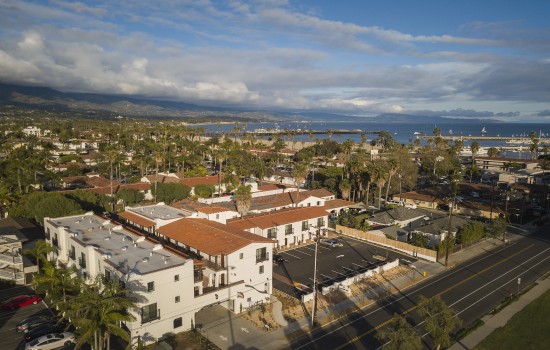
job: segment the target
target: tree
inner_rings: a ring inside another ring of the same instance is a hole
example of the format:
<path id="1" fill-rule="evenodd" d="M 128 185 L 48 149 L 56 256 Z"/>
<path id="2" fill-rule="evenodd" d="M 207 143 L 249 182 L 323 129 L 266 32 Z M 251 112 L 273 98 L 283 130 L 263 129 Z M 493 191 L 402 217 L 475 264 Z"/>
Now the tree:
<path id="1" fill-rule="evenodd" d="M 405 318 L 395 313 L 394 316 L 388 328 L 376 334 L 376 338 L 384 344 L 384 350 L 419 350 L 423 349 L 422 338 L 411 324 L 408 323 Z"/>
<path id="2" fill-rule="evenodd" d="M 125 205 L 132 205 L 141 203 L 144 199 L 144 194 L 138 190 L 130 188 L 121 188 L 117 193 L 117 197 L 120 201 L 121 199 Z"/>
<path id="3" fill-rule="evenodd" d="M 297 189 L 296 206 L 299 201 L 299 196 L 300 188 L 304 180 L 307 178 L 308 174 L 308 168 L 306 164 L 302 163 L 298 163 L 297 165 L 296 163 L 292 171 L 292 173 Z"/>
<path id="4" fill-rule="evenodd" d="M 496 218 L 488 225 L 487 229 L 487 233 L 492 236 L 495 237 L 502 237 L 504 240 L 506 234 L 507 226 L 506 220 L 503 218 Z"/>
<path id="5" fill-rule="evenodd" d="M 212 185 L 201 184 L 197 184 L 194 188 L 194 194 L 199 197 L 203 198 L 207 198 L 212 197 L 212 196 L 215 191 L 215 187 Z"/>
<path id="6" fill-rule="evenodd" d="M 56 251 L 57 249 L 47 242 L 43 240 L 37 240 L 34 248 L 30 249 L 26 249 L 24 252 L 25 254 L 33 256 L 36 259 L 38 272 L 40 275 L 41 271 L 40 262 L 47 263 L 47 256 L 48 254 Z"/>
<path id="7" fill-rule="evenodd" d="M 250 208 L 251 203 L 252 199 L 251 186 L 249 185 L 242 185 L 237 188 L 238 189 L 234 192 L 237 210 L 241 216 L 241 218 L 247 214 Z"/>
<path id="8" fill-rule="evenodd" d="M 58 193 L 44 192 L 33 192 L 23 197 L 15 210 L 15 216 L 22 216 L 33 220 L 40 225 L 43 226 L 44 217 L 57 217 L 81 214 L 85 212 L 79 204 L 74 200 L 66 197 Z"/>
<path id="9" fill-rule="evenodd" d="M 351 189 L 351 185 L 348 179 L 344 179 L 340 182 L 339 187 L 342 197 L 342 199 L 347 200 L 349 199 Z"/>
<path id="10" fill-rule="evenodd" d="M 137 318 L 128 311 L 137 307 L 135 300 L 128 295 L 130 291 L 121 285 L 116 279 L 112 280 L 104 280 L 104 276 L 99 275 L 90 283 L 83 284 L 81 292 L 74 298 L 70 301 L 69 308 L 66 314 L 75 326 L 78 333 L 80 333 L 76 344 L 77 349 L 86 343 L 90 344 L 93 350 L 110 350 L 110 338 L 111 334 L 115 335 L 127 341 L 130 341 L 130 335 L 121 327 L 121 323 L 135 321 Z"/>
<path id="11" fill-rule="evenodd" d="M 462 323 L 454 314 L 454 310 L 448 307 L 444 301 L 438 296 L 427 298 L 423 296 L 420 296 L 418 307 L 418 312 L 421 317 L 424 318 L 424 327 L 429 334 L 430 334 L 436 345 L 436 349 L 438 349 L 442 346 L 447 348 L 451 343 L 451 334 L 454 329 Z"/>
<path id="12" fill-rule="evenodd" d="M 472 163 L 476 162 L 475 161 L 475 157 L 479 151 L 480 149 L 480 145 L 478 141 L 473 141 L 470 146 L 470 148 L 472 155 Z"/>
<path id="13" fill-rule="evenodd" d="M 164 202 L 170 204 L 175 201 L 188 198 L 192 189 L 189 186 L 181 184 L 175 183 L 158 183 L 157 186 L 152 188 L 153 193 L 159 202 Z"/>
<path id="14" fill-rule="evenodd" d="M 488 147 L 487 153 L 489 157 L 497 157 L 500 153 L 500 151 L 495 147 L 490 147 L 489 149 Z"/>

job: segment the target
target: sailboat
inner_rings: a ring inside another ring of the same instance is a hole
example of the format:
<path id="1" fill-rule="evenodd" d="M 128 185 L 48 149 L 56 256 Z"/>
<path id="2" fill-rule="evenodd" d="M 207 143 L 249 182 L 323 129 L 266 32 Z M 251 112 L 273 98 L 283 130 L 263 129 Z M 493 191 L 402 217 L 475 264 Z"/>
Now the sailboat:
<path id="1" fill-rule="evenodd" d="M 451 128 L 449 131 L 449 135 L 453 135 L 453 132 Z"/>
<path id="2" fill-rule="evenodd" d="M 482 134 L 485 134 L 486 133 L 486 129 L 484 126 L 481 131 Z"/>

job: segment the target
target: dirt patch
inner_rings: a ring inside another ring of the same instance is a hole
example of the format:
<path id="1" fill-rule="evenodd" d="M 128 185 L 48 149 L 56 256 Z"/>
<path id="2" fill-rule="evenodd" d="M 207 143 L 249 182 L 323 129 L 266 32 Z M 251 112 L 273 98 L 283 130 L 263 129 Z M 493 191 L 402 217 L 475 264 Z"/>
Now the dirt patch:
<path id="1" fill-rule="evenodd" d="M 273 303 L 268 303 L 259 306 L 253 310 L 244 312 L 241 315 L 242 318 L 248 321 L 256 327 L 266 332 L 269 332 L 280 327 L 280 326 L 275 320 L 273 316 Z"/>

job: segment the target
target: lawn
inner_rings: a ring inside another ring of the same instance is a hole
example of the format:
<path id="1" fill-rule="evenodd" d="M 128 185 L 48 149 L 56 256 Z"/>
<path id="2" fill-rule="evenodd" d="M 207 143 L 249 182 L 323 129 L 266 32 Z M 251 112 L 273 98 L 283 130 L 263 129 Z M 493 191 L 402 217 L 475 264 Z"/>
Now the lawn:
<path id="1" fill-rule="evenodd" d="M 512 349 L 520 349 L 524 350 L 533 349 L 542 349 L 547 348 L 550 343 L 550 290 L 531 303 L 521 311 L 511 318 L 509 322 L 503 327 L 495 330 L 492 334 L 479 344 L 475 349 L 480 350 L 501 349 L 499 350 Z"/>

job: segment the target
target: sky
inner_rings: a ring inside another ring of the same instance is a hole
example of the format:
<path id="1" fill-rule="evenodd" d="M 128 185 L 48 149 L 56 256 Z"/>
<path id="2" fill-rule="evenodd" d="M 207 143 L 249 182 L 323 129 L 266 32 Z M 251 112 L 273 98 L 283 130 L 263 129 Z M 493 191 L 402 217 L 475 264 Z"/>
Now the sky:
<path id="1" fill-rule="evenodd" d="M 0 82 L 51 87 L 63 91 L 134 95 L 208 105 L 311 112 L 326 112 L 369 117 L 382 113 L 399 113 L 521 121 L 550 122 L 550 0 L 462 0 L 458 1 L 428 0 L 313 0 L 293 1 L 289 0 L 219 1 L 210 0 L 42 1 L 0 0 Z"/>

